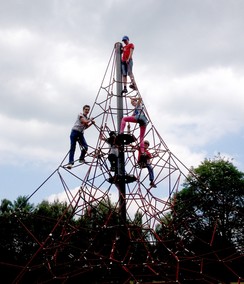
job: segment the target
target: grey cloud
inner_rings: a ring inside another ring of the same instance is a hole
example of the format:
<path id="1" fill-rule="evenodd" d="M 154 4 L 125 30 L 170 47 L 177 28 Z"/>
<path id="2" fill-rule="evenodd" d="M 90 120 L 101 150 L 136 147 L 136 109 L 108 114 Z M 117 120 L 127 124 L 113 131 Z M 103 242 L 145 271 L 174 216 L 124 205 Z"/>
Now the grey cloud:
<path id="1" fill-rule="evenodd" d="M 240 125 L 243 113 L 240 106 L 244 104 L 240 94 L 244 74 L 242 55 L 244 47 L 243 31 L 244 21 L 244 2 L 240 0 L 176 0 L 172 1 L 164 0 L 106 0 L 102 1 L 68 0 L 0 0 L 1 15 L 0 20 L 0 114 L 3 119 L 1 126 L 6 144 L 10 141 L 12 146 L 9 150 L 9 157 L 14 157 L 18 153 L 18 159 L 25 163 L 26 155 L 17 151 L 22 147 L 27 151 L 31 148 L 28 158 L 28 164 L 38 160 L 38 153 L 47 153 L 45 162 L 56 158 L 48 156 L 56 150 L 67 153 L 69 145 L 69 133 L 75 118 L 84 103 L 93 104 L 115 42 L 120 41 L 122 36 L 127 34 L 135 45 L 134 60 L 135 76 L 141 93 L 162 136 L 170 137 L 172 144 L 179 148 L 185 147 L 188 156 L 199 157 L 198 153 L 193 153 L 192 148 L 195 144 L 192 133 L 196 133 L 202 141 L 200 152 L 207 153 L 209 144 L 214 137 L 217 146 L 219 139 L 234 132 L 229 128 L 236 129 L 240 136 L 240 144 L 243 144 L 243 130 Z M 9 131 L 17 125 L 32 126 L 32 132 L 18 130 L 18 135 L 27 135 L 18 141 L 13 139 L 14 134 Z M 232 74 L 224 76 L 220 74 L 212 82 L 209 77 L 200 77 L 210 71 L 231 69 Z M 223 128 L 218 137 L 208 135 L 212 120 L 216 129 Z M 92 136 L 91 131 L 88 136 L 96 140 L 96 133 Z M 235 95 L 236 104 L 230 102 Z M 233 151 L 226 145 L 226 152 Z M 202 100 L 206 94 L 209 100 Z M 201 79 L 201 84 L 193 84 Z M 164 118 L 163 125 L 159 117 Z M 28 139 L 28 148 L 24 145 Z M 40 155 L 40 162 L 44 158 Z M 229 82 L 223 84 L 222 80 Z"/>

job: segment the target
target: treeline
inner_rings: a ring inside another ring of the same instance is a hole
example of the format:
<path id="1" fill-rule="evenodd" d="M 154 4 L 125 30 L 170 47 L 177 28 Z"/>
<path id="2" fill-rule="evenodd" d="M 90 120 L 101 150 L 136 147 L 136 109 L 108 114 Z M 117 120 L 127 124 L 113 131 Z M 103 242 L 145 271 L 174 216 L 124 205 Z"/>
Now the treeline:
<path id="1" fill-rule="evenodd" d="M 1 200 L 0 211 L 0 223 L 1 227 L 0 242 L 0 268 L 1 276 L 5 283 L 138 283 L 154 283 L 206 283 L 224 283 L 237 282 L 243 280 L 244 227 L 243 215 L 244 209 L 244 173 L 240 172 L 231 162 L 218 156 L 211 160 L 206 160 L 199 166 L 191 171 L 184 184 L 182 190 L 172 196 L 171 202 L 172 206 L 168 212 L 160 217 L 160 222 L 153 228 L 144 228 L 142 212 L 138 211 L 132 221 L 129 217 L 125 224 L 115 206 L 109 199 L 88 204 L 85 211 L 79 212 L 75 211 L 76 207 L 69 204 L 58 202 L 51 203 L 44 201 L 37 205 L 31 204 L 26 196 L 19 196 L 13 203 L 7 199 Z"/>

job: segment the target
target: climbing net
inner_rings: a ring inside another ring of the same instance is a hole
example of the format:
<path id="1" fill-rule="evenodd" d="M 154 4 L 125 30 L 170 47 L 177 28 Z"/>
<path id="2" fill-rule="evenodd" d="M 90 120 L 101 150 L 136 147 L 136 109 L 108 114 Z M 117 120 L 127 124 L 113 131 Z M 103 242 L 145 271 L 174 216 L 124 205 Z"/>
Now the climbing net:
<path id="1" fill-rule="evenodd" d="M 174 212 L 175 200 L 175 194 L 180 191 L 183 182 L 187 177 L 189 170 L 169 149 L 152 122 L 149 114 L 144 104 L 144 111 L 148 119 L 148 123 L 144 139 L 150 141 L 149 150 L 152 156 L 151 164 L 154 174 L 155 188 L 150 185 L 148 169 L 138 163 L 138 146 L 140 127 L 137 123 L 128 123 L 125 133 L 135 139 L 123 145 L 123 149 L 125 172 L 123 176 L 119 177 L 110 169 L 110 164 L 108 160 L 109 146 L 102 137 L 108 137 L 111 130 L 118 134 L 118 96 L 123 100 L 123 116 L 130 116 L 133 110 L 128 97 L 134 96 L 143 100 L 139 90 L 132 90 L 121 95 L 117 93 L 116 87 L 119 82 L 115 78 L 116 70 L 115 49 L 113 49 L 102 83 L 91 110 L 91 117 L 95 118 L 96 124 L 94 130 L 97 138 L 96 145 L 90 145 L 86 158 L 86 162 L 81 164 L 77 158 L 71 170 L 67 168 L 67 155 L 52 175 L 38 190 L 45 186 L 54 177 L 61 191 L 65 192 L 68 207 L 49 233 L 44 239 L 38 242 L 36 251 L 25 266 L 20 269 L 14 281 L 18 283 L 25 280 L 32 271 L 49 271 L 42 283 L 66 283 L 81 279 L 90 283 L 153 283 L 219 283 L 219 279 L 214 278 L 205 272 L 205 265 L 209 266 L 213 261 L 219 261 L 216 251 L 211 255 L 197 254 L 184 248 L 186 242 L 194 236 L 187 224 L 182 224 L 182 236 L 177 238 L 173 245 L 170 236 L 166 239 L 158 229 L 162 224 L 165 231 L 177 230 L 171 222 L 169 213 Z M 72 221 L 80 218 L 82 222 L 78 225 Z M 238 282 L 242 279 L 233 271 Z M 119 189 L 122 183 L 124 187 L 124 193 Z M 226 269 L 231 270 L 231 266 L 225 265 Z M 121 218 L 121 214 L 125 214 L 125 218 Z M 94 281 L 100 277 L 100 282 Z M 234 256 L 227 260 L 233 260 Z"/>

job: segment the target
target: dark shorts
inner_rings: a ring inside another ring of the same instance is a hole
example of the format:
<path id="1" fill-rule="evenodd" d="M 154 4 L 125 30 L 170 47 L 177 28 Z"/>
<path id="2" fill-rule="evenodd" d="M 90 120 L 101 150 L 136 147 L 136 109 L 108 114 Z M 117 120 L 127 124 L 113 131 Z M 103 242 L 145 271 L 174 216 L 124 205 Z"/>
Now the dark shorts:
<path id="1" fill-rule="evenodd" d="M 122 61 L 121 63 L 122 75 L 125 76 L 129 75 L 130 76 L 132 74 L 133 60 L 130 60 L 128 64 L 126 62 Z"/>
<path id="2" fill-rule="evenodd" d="M 148 121 L 145 115 L 138 115 L 137 114 L 136 119 L 140 126 L 144 126 L 148 124 Z"/>

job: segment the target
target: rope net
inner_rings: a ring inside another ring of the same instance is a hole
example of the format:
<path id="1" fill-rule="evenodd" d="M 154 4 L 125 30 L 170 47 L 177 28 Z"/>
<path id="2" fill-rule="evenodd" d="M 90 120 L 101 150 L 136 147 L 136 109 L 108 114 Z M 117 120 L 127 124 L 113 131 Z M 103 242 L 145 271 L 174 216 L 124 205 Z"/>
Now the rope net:
<path id="1" fill-rule="evenodd" d="M 36 247 L 26 266 L 18 268 L 13 283 L 23 283 L 34 271 L 44 275 L 41 283 L 66 283 L 81 280 L 87 283 L 219 283 L 219 279 L 215 278 L 209 271 L 211 266 L 217 264 L 218 268 L 229 271 L 240 284 L 241 276 L 231 268 L 237 254 L 228 254 L 221 258 L 221 249 L 217 250 L 211 249 L 211 245 L 215 237 L 215 228 L 209 233 L 211 237 L 209 243 L 199 240 L 203 249 L 197 254 L 187 248 L 187 243 L 195 237 L 188 224 L 185 220 L 178 228 L 170 217 L 170 213 L 174 212 L 175 200 L 175 195 L 181 188 L 190 171 L 169 149 L 152 122 L 149 114 L 144 104 L 144 111 L 148 119 L 144 139 L 150 141 L 149 151 L 152 156 L 151 164 L 154 174 L 154 183 L 156 187 L 150 185 L 148 168 L 138 163 L 138 149 L 140 133 L 140 125 L 136 123 L 128 123 L 124 133 L 134 139 L 122 145 L 125 171 L 122 175 L 118 175 L 115 171 L 111 171 L 111 166 L 108 159 L 109 151 L 109 146 L 106 142 L 110 132 L 114 131 L 118 137 L 119 131 L 117 123 L 118 117 L 117 99 L 122 94 L 117 94 L 116 87 L 118 83 L 115 78 L 115 50 L 113 50 L 102 83 L 91 110 L 91 117 L 95 117 L 96 146 L 89 145 L 89 149 L 85 158 L 86 162 L 81 164 L 77 159 L 71 169 L 67 169 L 67 155 L 50 177 L 42 185 L 38 190 L 44 188 L 46 183 L 53 182 L 55 188 L 59 187 L 65 194 L 68 206 L 66 210 L 58 220 L 53 220 L 53 226 L 51 231 L 41 239 L 36 240 Z M 128 97 L 132 95 L 143 100 L 139 90 L 131 90 L 127 93 L 122 95 L 124 116 L 130 116 L 133 110 Z M 35 240 L 34 233 L 30 231 L 27 226 L 26 231 Z M 119 190 L 122 183 L 124 187 L 124 191 Z M 80 220 L 78 224 L 73 220 Z"/>

